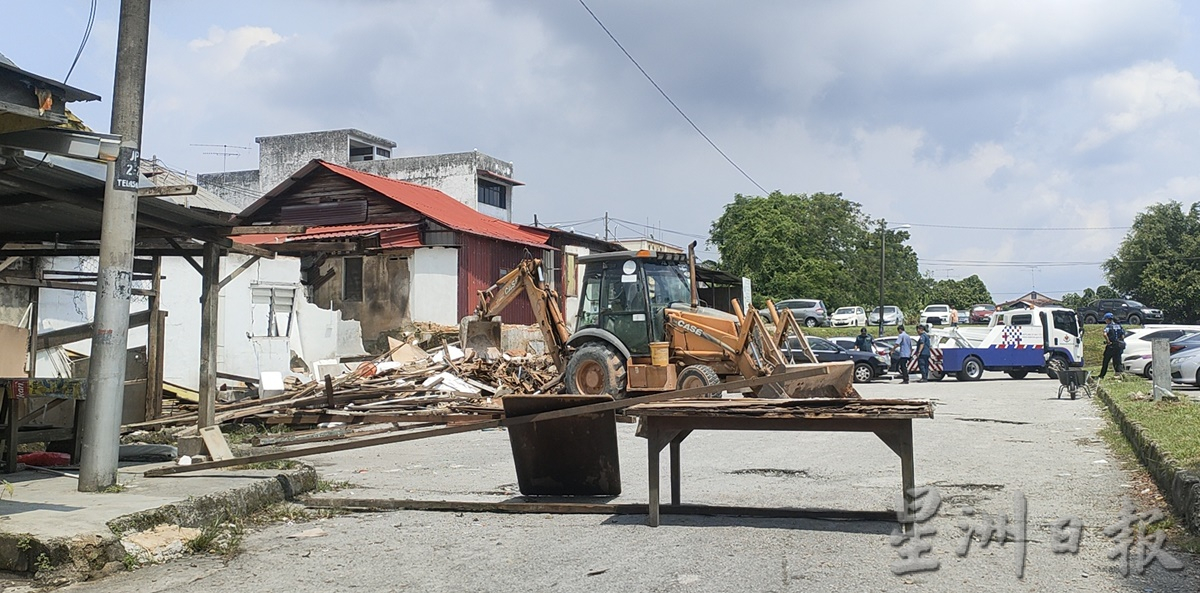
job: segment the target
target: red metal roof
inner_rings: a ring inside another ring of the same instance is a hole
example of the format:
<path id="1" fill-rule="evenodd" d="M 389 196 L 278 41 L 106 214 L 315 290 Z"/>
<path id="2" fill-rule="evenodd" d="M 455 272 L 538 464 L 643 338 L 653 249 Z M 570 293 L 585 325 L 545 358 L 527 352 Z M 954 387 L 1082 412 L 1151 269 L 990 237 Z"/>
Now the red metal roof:
<path id="1" fill-rule="evenodd" d="M 320 166 L 361 184 L 449 228 L 459 231 L 544 249 L 549 247 L 546 243 L 549 237 L 548 233 L 533 230 L 483 214 L 456 200 L 443 192 L 431 188 L 358 171 L 318 160 Z"/>

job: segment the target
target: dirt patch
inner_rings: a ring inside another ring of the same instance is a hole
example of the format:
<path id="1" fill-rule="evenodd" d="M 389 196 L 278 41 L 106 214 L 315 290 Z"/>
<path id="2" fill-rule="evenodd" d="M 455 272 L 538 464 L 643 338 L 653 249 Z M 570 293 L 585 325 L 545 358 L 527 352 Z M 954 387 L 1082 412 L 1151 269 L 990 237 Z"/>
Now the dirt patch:
<path id="1" fill-rule="evenodd" d="M 804 478 L 809 477 L 813 477 L 805 470 L 766 468 L 753 468 L 751 469 L 744 469 L 734 470 L 726 473 L 736 475 L 756 475 L 768 477 L 800 477 Z"/>

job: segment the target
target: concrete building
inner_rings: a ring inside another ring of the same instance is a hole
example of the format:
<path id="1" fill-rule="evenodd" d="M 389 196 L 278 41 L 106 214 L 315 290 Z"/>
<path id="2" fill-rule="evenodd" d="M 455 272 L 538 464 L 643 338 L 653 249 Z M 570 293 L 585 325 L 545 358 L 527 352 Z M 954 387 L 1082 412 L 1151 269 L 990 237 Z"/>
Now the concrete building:
<path id="1" fill-rule="evenodd" d="M 259 146 L 259 169 L 251 170 L 201 174 L 197 176 L 197 183 L 232 203 L 245 208 L 315 159 L 384 177 L 434 188 L 479 212 L 508 222 L 512 222 L 512 189 L 523 184 L 513 178 L 513 164 L 476 151 L 435 155 L 392 158 L 396 142 L 355 129 L 335 130 L 257 137 L 256 142 Z"/>

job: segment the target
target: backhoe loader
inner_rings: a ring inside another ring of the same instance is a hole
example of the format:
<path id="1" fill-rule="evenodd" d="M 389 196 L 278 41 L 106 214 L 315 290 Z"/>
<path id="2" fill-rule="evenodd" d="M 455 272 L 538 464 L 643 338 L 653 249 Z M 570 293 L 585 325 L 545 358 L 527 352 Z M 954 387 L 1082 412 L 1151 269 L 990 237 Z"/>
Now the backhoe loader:
<path id="1" fill-rule="evenodd" d="M 808 363 L 790 365 L 779 347 L 781 336 L 770 331 L 757 313 L 744 315 L 734 299 L 734 315 L 703 305 L 698 298 L 693 242 L 687 255 L 644 250 L 591 254 L 577 259 L 585 267 L 580 279 L 580 305 L 573 333 L 569 331 L 559 308 L 559 296 L 545 284 L 539 259 L 528 258 L 488 289 L 479 292 L 479 302 L 474 315 L 463 320 L 465 346 L 480 351 L 499 346 L 500 323 L 493 319 L 522 293 L 528 297 L 544 339 L 567 393 L 621 397 L 633 392 L 658 392 L 712 385 L 729 380 L 767 376 L 806 366 L 824 367 L 824 373 L 810 378 L 754 388 L 758 397 L 858 397 L 852 383 L 852 363 L 819 363 L 807 352 Z M 794 319 L 787 329 L 800 330 Z"/>

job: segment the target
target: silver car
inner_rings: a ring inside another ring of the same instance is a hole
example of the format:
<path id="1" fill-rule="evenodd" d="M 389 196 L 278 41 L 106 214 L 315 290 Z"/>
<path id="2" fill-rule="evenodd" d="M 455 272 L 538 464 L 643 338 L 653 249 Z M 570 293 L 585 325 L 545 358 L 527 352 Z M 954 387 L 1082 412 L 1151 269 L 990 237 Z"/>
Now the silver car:
<path id="1" fill-rule="evenodd" d="M 899 325 L 905 323 L 905 316 L 898 306 L 883 306 L 883 325 Z M 880 308 L 875 306 L 868 317 L 868 325 L 880 325 Z"/>
<path id="2" fill-rule="evenodd" d="M 1172 382 L 1176 383 L 1200 386 L 1200 351 L 1194 350 L 1186 352 L 1181 356 L 1172 356 L 1171 361 L 1171 372 Z"/>
<path id="3" fill-rule="evenodd" d="M 780 312 L 784 309 L 790 309 L 797 322 L 807 327 L 828 326 L 827 310 L 822 300 L 806 299 L 788 299 L 774 303 L 776 310 Z M 766 320 L 770 321 L 770 314 L 768 309 L 763 309 L 759 312 Z"/>

